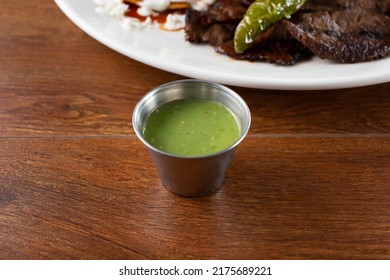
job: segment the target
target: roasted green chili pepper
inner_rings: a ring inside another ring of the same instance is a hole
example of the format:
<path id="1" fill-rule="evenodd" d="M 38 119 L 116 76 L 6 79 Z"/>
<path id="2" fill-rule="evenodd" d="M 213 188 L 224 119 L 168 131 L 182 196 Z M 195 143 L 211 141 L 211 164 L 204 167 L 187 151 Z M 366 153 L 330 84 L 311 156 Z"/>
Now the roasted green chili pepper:
<path id="1" fill-rule="evenodd" d="M 235 30 L 234 42 L 234 46 L 236 53 L 241 53 L 253 42 L 254 38 L 271 25 L 284 18 L 288 18 L 300 8 L 308 0 L 255 0 L 249 7 L 244 17 Z"/>

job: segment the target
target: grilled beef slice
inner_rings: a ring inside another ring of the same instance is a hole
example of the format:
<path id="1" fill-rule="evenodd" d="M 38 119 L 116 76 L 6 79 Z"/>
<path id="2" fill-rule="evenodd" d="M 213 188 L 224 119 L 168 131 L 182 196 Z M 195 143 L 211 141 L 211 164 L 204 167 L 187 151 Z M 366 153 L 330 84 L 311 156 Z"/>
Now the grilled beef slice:
<path id="1" fill-rule="evenodd" d="M 242 54 L 235 54 L 233 42 L 235 28 L 244 15 L 246 10 L 253 1 L 249 0 L 217 0 L 208 11 L 202 13 L 192 10 L 188 11 L 186 17 L 186 40 L 193 43 L 208 43 L 213 46 L 216 51 L 236 59 L 243 59 L 253 61 L 266 61 L 283 65 L 290 65 L 307 58 L 311 57 L 313 53 L 322 58 L 343 63 L 351 63 L 377 59 L 390 55 L 390 33 L 389 0 L 310 0 L 295 14 L 288 20 L 283 20 L 276 24 L 258 37 L 252 46 Z"/>
<path id="2" fill-rule="evenodd" d="M 207 12 L 202 13 L 195 10 L 188 10 L 186 16 L 186 25 L 185 32 L 187 41 L 198 44 L 207 43 L 214 47 L 216 52 L 227 55 L 235 59 L 241 60 L 258 61 L 264 61 L 284 65 L 291 65 L 302 59 L 312 56 L 312 53 L 299 42 L 276 25 L 271 28 L 258 37 L 251 47 L 242 54 L 237 54 L 234 50 L 234 34 L 236 27 L 244 15 L 251 1 L 225 1 L 216 1 Z"/>
<path id="3" fill-rule="evenodd" d="M 385 7 L 381 1 L 371 0 L 339 0 L 337 1 L 327 1 L 325 6 L 319 1 L 310 1 L 297 13 L 289 20 L 282 20 L 282 24 L 290 34 L 319 57 L 341 63 L 351 63 L 374 60 L 385 57 L 390 55 L 390 17 L 385 14 Z"/>

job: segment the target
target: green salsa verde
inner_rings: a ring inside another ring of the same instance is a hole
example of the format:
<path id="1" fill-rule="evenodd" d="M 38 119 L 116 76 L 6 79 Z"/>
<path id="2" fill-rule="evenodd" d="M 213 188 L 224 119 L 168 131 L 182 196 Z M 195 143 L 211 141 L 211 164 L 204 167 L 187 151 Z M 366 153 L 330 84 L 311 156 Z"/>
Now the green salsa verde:
<path id="1" fill-rule="evenodd" d="M 182 156 L 202 156 L 214 153 L 222 150 L 233 144 L 240 136 L 240 129 L 235 117 L 225 106 L 218 102 L 208 100 L 196 99 L 181 99 L 166 103 L 154 110 L 146 119 L 143 131 L 143 135 L 146 141 L 153 146 L 158 149 L 171 154 Z"/>

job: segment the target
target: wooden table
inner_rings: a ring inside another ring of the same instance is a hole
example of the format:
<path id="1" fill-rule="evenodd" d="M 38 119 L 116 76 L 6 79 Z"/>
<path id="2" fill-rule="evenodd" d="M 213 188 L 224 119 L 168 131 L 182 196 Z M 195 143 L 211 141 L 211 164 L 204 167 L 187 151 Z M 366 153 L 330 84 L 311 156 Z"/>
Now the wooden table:
<path id="1" fill-rule="evenodd" d="M 171 193 L 162 186 L 145 148 L 136 137 L 131 125 L 131 115 L 137 101 L 149 90 L 163 83 L 185 78 L 147 66 L 118 54 L 89 37 L 68 20 L 52 1 L 25 1 L 22 6 L 18 1 L 3 0 L 0 15 L 0 259 L 390 259 L 390 83 L 366 87 L 326 91 L 289 92 L 232 87 L 247 101 L 252 113 L 252 124 L 250 132 L 237 151 L 223 186 L 211 195 L 196 199 L 182 198 Z"/>

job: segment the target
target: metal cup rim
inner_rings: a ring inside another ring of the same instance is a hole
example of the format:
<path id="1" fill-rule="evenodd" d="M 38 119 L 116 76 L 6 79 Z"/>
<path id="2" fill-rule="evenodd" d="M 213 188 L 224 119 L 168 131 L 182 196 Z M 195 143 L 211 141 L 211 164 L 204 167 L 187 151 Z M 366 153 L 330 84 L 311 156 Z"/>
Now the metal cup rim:
<path id="1" fill-rule="evenodd" d="M 231 150 L 236 148 L 243 140 L 246 136 L 249 130 L 251 123 L 251 114 L 248 106 L 244 99 L 238 94 L 234 91 L 228 87 L 218 83 L 206 80 L 196 79 L 182 79 L 162 84 L 156 87 L 146 93 L 137 103 L 133 111 L 132 118 L 132 123 L 133 129 L 137 136 L 146 147 L 160 154 L 171 157 L 187 159 L 199 159 L 212 157 L 217 156 Z M 144 139 L 142 132 L 138 130 L 138 127 L 136 123 L 138 114 L 141 107 L 144 102 L 153 96 L 161 92 L 161 89 L 180 83 L 197 83 L 208 84 L 219 88 L 223 91 L 229 94 L 241 104 L 245 110 L 245 113 L 247 117 L 247 123 L 240 136 L 234 143 L 222 150 L 212 153 L 204 155 L 196 156 L 185 156 L 168 153 L 157 148 L 153 146 Z"/>

